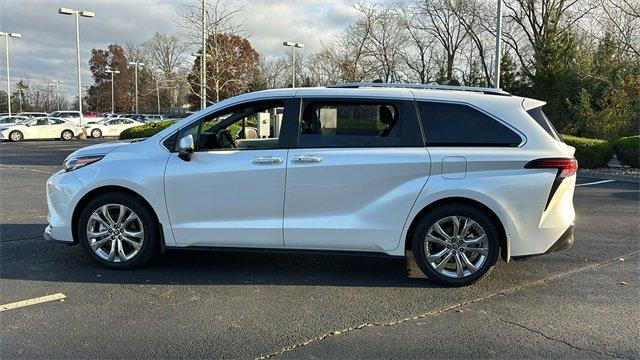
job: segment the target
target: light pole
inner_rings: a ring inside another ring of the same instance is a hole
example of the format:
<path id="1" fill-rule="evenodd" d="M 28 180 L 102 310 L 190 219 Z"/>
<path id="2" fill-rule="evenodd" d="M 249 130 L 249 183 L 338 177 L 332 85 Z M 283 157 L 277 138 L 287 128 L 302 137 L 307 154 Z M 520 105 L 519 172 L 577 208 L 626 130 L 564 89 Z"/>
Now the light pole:
<path id="1" fill-rule="evenodd" d="M 5 40 L 6 66 L 7 88 L 7 93 L 8 109 L 9 117 L 11 114 L 11 103 L 10 82 L 10 73 L 9 50 L 9 37 L 16 38 L 21 38 L 21 33 L 12 33 L 0 32 L 0 36 L 4 36 Z"/>
<path id="2" fill-rule="evenodd" d="M 206 72 L 202 72 L 202 68 L 206 68 L 206 63 L 204 59 L 210 58 L 211 55 L 203 53 L 192 53 L 191 56 L 196 57 L 200 57 L 201 68 L 200 85 L 201 89 L 200 90 L 201 103 L 200 110 L 204 109 L 207 105 L 206 100 L 207 93 L 206 88 Z"/>
<path id="3" fill-rule="evenodd" d="M 497 0 L 496 30 L 496 48 L 494 66 L 494 87 L 498 90 L 500 87 L 500 74 L 501 52 L 501 38 L 502 16 L 502 0 Z"/>
<path id="4" fill-rule="evenodd" d="M 77 68 L 77 73 L 78 103 L 78 110 L 80 114 L 80 125 L 82 129 L 82 133 L 80 135 L 80 139 L 86 139 L 87 137 L 86 130 L 83 125 L 84 125 L 83 121 L 82 96 L 81 73 L 80 48 L 79 21 L 79 16 L 91 18 L 95 17 L 95 13 L 91 11 L 81 10 L 76 10 L 68 8 L 59 8 L 57 13 L 64 15 L 75 15 L 76 35 Z"/>
<path id="5" fill-rule="evenodd" d="M 57 110 L 60 111 L 60 102 L 58 98 L 59 96 L 59 83 L 63 83 L 65 81 L 59 80 L 49 80 L 49 86 L 54 86 L 55 83 L 56 90 L 55 95 L 55 99 L 57 106 Z"/>
<path id="6" fill-rule="evenodd" d="M 139 111 L 138 104 L 138 67 L 141 66 L 145 66 L 145 64 L 141 62 L 129 62 L 129 65 L 134 65 L 134 69 L 135 93 L 135 105 L 136 113 L 137 115 Z"/>
<path id="7" fill-rule="evenodd" d="M 283 45 L 287 47 L 292 47 L 292 87 L 295 88 L 295 48 L 303 48 L 305 44 L 290 42 L 283 42 Z"/>
<path id="8" fill-rule="evenodd" d="M 115 113 L 115 109 L 114 90 L 114 74 L 118 74 L 121 72 L 117 70 L 106 69 L 105 72 L 111 74 L 111 106 L 112 110 L 111 113 L 113 114 Z"/>

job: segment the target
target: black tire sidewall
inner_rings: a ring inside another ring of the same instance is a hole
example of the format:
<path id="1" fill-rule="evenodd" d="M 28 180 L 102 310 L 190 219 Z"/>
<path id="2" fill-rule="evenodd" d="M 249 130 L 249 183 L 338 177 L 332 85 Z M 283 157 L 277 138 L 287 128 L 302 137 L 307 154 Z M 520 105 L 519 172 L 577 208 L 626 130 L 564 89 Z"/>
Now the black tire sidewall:
<path id="1" fill-rule="evenodd" d="M 151 259 L 155 253 L 159 237 L 157 222 L 152 214 L 152 210 L 145 204 L 130 195 L 121 193 L 108 193 L 99 196 L 89 202 L 82 211 L 76 224 L 78 239 L 85 251 L 102 266 L 112 269 L 120 269 L 125 270 L 140 267 Z M 107 204 L 120 204 L 128 207 L 136 213 L 141 220 L 144 228 L 144 238 L 142 248 L 132 259 L 120 263 L 109 262 L 99 257 L 90 247 L 86 234 L 86 229 L 89 218 L 96 209 Z"/>
<path id="2" fill-rule="evenodd" d="M 24 138 L 23 134 L 19 131 L 17 130 L 13 130 L 9 135 L 9 139 L 14 142 L 20 141 L 24 139 Z M 14 140 L 13 138 L 13 134 L 17 134 L 15 133 L 20 134 L 20 136 L 18 140 Z"/>
<path id="3" fill-rule="evenodd" d="M 73 132 L 72 132 L 69 130 L 66 130 L 62 131 L 61 135 L 61 139 L 65 141 L 69 141 L 73 139 Z M 68 133 L 69 133 L 72 135 L 68 138 L 70 139 L 65 139 L 64 135 Z"/>
<path id="4" fill-rule="evenodd" d="M 490 271 L 498 259 L 500 245 L 498 232 L 495 226 L 488 216 L 482 211 L 474 207 L 464 204 L 448 204 L 429 211 L 419 222 L 413 235 L 412 244 L 413 255 L 416 262 L 424 274 L 437 284 L 448 286 L 464 286 L 469 285 L 477 281 Z M 469 276 L 460 279 L 447 277 L 436 272 L 427 261 L 424 246 L 424 239 L 429 228 L 437 221 L 448 216 L 459 215 L 470 218 L 476 222 L 485 230 L 489 244 L 489 252 L 485 263 L 474 273 Z"/>

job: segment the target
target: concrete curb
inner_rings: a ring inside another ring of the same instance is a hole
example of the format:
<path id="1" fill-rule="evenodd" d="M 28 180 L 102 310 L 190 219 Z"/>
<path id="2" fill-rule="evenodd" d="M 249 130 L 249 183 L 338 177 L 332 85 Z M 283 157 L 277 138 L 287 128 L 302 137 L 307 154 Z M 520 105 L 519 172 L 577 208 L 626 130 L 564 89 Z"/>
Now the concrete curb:
<path id="1" fill-rule="evenodd" d="M 610 179 L 625 182 L 640 183 L 640 175 L 617 174 L 612 172 L 604 171 L 597 169 L 578 169 L 578 176 L 593 178 L 598 179 Z"/>

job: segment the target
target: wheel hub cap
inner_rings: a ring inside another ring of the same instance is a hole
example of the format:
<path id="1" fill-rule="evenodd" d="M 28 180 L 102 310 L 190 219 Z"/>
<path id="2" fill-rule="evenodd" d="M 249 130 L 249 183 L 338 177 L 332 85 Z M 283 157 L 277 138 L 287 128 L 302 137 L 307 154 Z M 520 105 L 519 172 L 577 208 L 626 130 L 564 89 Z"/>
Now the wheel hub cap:
<path id="1" fill-rule="evenodd" d="M 463 278 L 476 272 L 487 260 L 489 244 L 485 230 L 475 221 L 467 217 L 458 215 L 443 218 L 435 222 L 428 230 L 424 242 L 424 246 L 427 262 L 437 272 L 445 276 L 453 278 Z"/>
<path id="2" fill-rule="evenodd" d="M 128 207 L 118 204 L 108 204 L 98 208 L 94 211 L 89 219 L 87 226 L 87 239 L 92 250 L 101 258 L 110 262 L 121 262 L 129 260 L 138 254 L 142 246 L 144 239 L 144 230 L 142 222 L 136 213 Z"/>

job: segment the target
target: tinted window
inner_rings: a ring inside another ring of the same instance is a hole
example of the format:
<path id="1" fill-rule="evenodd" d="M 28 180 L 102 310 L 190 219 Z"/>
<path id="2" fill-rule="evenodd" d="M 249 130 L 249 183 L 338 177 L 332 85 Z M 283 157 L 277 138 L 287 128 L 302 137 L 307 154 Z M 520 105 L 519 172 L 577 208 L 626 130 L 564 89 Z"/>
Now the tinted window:
<path id="1" fill-rule="evenodd" d="M 400 109 L 398 104 L 377 102 L 332 102 L 318 101 L 305 104 L 300 126 L 299 147 L 371 147 L 402 146 L 402 141 Z"/>
<path id="2" fill-rule="evenodd" d="M 563 140 L 549 120 L 546 115 L 543 111 L 541 107 L 538 107 L 533 109 L 528 110 L 527 112 L 550 136 L 559 141 L 565 142 Z"/>
<path id="3" fill-rule="evenodd" d="M 426 140 L 428 146 L 509 146 L 514 147 L 519 145 L 522 141 L 521 137 L 512 130 L 491 117 L 475 109 L 465 105 L 458 104 L 431 102 L 418 102 L 421 120 L 424 129 Z"/>

